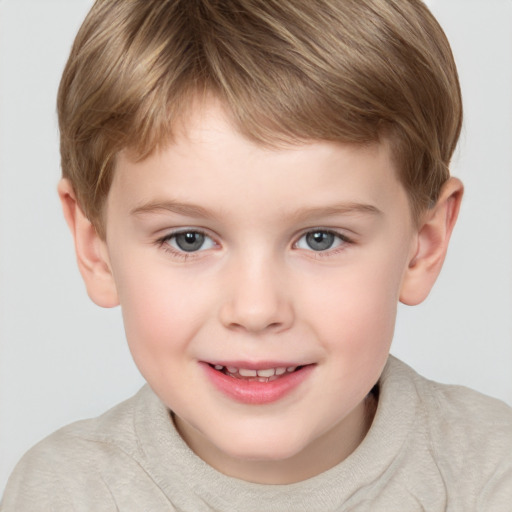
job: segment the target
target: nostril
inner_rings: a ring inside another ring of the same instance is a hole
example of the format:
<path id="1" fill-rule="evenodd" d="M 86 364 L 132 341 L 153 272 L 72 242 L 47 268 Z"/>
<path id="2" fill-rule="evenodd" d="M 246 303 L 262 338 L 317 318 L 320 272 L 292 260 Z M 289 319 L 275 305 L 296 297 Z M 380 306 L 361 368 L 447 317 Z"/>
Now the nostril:
<path id="1" fill-rule="evenodd" d="M 261 332 L 266 331 L 273 331 L 278 330 L 284 325 L 280 322 L 273 322 L 268 324 L 260 323 L 252 321 L 247 321 L 244 323 L 231 322 L 228 327 L 237 331 Z"/>
<path id="2" fill-rule="evenodd" d="M 237 296 L 226 301 L 221 307 L 219 313 L 219 319 L 224 326 L 232 330 L 240 332 L 271 332 L 275 333 L 288 328 L 293 324 L 294 315 L 292 306 L 290 301 L 286 300 L 271 302 L 264 300 L 264 297 L 247 297 L 247 290 L 244 296 Z"/>

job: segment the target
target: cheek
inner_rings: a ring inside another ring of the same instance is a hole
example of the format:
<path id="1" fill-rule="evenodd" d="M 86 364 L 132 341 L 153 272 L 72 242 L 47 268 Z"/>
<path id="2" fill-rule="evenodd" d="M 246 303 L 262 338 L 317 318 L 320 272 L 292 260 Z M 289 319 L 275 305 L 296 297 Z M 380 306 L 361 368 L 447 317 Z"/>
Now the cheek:
<path id="1" fill-rule="evenodd" d="M 201 287 L 191 281 L 183 278 L 161 265 L 138 265 L 136 258 L 131 258 L 129 263 L 118 269 L 116 279 L 120 284 L 118 288 L 120 301 L 122 309 L 127 341 L 135 361 L 143 373 L 146 366 L 157 363 L 167 356 L 184 350 L 194 335 L 208 308 L 204 308 L 204 301 L 201 297 Z"/>
<path id="2" fill-rule="evenodd" d="M 337 350 L 343 347 L 344 352 L 370 357 L 381 348 L 385 352 L 389 347 L 393 336 L 401 277 L 400 265 L 387 265 L 378 260 L 378 264 L 373 265 L 366 261 L 362 261 L 357 265 L 350 265 L 334 274 L 328 273 L 323 277 L 315 276 L 314 286 L 308 286 L 310 291 L 300 293 L 309 299 L 303 303 L 302 316 L 308 318 L 319 334 L 319 338 L 329 345 L 331 350 Z"/>

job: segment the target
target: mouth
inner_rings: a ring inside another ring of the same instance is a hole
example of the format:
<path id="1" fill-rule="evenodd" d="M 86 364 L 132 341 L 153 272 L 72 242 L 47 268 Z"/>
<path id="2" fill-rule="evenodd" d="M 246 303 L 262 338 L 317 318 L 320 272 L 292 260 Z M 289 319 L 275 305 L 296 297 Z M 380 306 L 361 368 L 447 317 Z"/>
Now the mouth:
<path id="1" fill-rule="evenodd" d="M 250 382 L 261 382 L 263 383 L 275 381 L 297 371 L 299 371 L 306 365 L 292 366 L 283 366 L 271 367 L 260 369 L 239 368 L 234 366 L 225 366 L 218 364 L 209 364 L 209 366 L 215 370 L 235 379 L 244 380 Z"/>
<path id="2" fill-rule="evenodd" d="M 309 379 L 317 364 L 293 365 L 286 366 L 282 363 L 260 363 L 249 368 L 249 364 L 231 362 L 222 364 L 221 362 L 209 363 L 203 362 L 202 366 L 209 380 L 218 391 L 225 396 L 237 402 L 253 405 L 262 405 L 276 402 L 295 392 L 301 385 Z"/>

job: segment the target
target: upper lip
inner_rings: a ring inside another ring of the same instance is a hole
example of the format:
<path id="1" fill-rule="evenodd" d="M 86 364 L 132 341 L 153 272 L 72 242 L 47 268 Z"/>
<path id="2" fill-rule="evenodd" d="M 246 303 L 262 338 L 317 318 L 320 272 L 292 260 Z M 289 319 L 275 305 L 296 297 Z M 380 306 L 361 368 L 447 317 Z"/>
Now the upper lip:
<path id="1" fill-rule="evenodd" d="M 283 368 L 305 366 L 312 363 L 305 363 L 294 361 L 295 362 L 287 361 L 239 361 L 213 360 L 211 361 L 203 361 L 206 363 L 213 366 L 217 365 L 226 367 L 230 367 L 246 369 L 253 370 L 259 370 L 275 368 Z"/>

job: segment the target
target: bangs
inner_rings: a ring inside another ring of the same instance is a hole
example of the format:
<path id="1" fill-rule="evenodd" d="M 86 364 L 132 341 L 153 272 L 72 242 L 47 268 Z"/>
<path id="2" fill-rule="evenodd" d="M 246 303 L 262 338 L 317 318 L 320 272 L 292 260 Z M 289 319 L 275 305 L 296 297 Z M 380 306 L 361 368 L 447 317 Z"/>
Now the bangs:
<path id="1" fill-rule="evenodd" d="M 60 85 L 58 103 L 63 174 L 71 180 L 85 213 L 99 226 L 102 205 L 109 191 L 117 153 L 126 147 L 141 160 L 161 146 L 172 142 L 178 126 L 186 122 L 191 108 L 213 96 L 221 102 L 237 130 L 252 141 L 270 146 L 320 140 L 360 143 L 377 141 L 384 136 L 392 139 L 400 179 L 419 210 L 434 199 L 447 176 L 447 168 L 460 132 L 462 113 L 459 85 L 453 57 L 444 33 L 422 2 L 415 0 L 160 0 L 97 0 L 78 34 Z"/>

